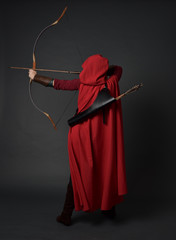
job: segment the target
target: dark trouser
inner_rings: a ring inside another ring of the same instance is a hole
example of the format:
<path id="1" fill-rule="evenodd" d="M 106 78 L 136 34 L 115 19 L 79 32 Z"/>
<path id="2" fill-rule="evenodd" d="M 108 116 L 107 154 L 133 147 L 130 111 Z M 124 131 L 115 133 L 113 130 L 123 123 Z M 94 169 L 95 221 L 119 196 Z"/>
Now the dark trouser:
<path id="1" fill-rule="evenodd" d="M 71 187 L 72 185 L 72 183 L 71 176 L 70 174 L 69 183 L 68 183 Z"/>

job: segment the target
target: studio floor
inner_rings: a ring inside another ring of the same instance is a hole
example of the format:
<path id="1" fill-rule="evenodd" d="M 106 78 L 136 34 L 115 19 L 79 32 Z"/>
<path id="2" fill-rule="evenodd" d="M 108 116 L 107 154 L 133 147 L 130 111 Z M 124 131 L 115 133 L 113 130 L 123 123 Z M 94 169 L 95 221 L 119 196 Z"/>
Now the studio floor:
<path id="1" fill-rule="evenodd" d="M 156 240 L 169 239 L 169 240 L 176 239 L 176 202 L 171 200 L 165 201 L 161 199 L 155 200 L 130 200 L 126 197 L 125 201 L 116 206 L 116 217 L 113 219 L 108 219 L 106 216 L 102 215 L 100 209 L 92 213 L 78 212 L 73 212 L 72 219 L 72 225 L 68 227 L 56 222 L 56 217 L 60 212 L 62 208 L 64 199 L 64 191 L 58 194 L 31 192 L 7 192 L 1 192 L 0 233 L 0 240 L 57 240 L 55 239 L 70 240 L 74 239 L 77 240 L 85 240 L 126 239 L 145 240 L 152 239 Z"/>

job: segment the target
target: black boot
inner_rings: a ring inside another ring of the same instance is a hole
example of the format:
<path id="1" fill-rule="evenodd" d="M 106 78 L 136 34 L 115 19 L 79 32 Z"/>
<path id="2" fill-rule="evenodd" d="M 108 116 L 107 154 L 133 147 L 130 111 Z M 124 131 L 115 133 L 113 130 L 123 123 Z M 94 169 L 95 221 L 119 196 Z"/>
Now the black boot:
<path id="1" fill-rule="evenodd" d="M 62 215 L 57 216 L 56 221 L 59 222 L 60 222 L 67 226 L 71 225 L 71 219 L 72 213 L 74 209 L 74 198 L 72 185 L 71 181 L 71 177 L 70 180 L 70 181 L 67 187 L 67 191 L 64 205 L 63 210 L 61 214 Z"/>
<path id="2" fill-rule="evenodd" d="M 117 215 L 116 214 L 115 206 L 114 206 L 109 210 L 101 210 L 101 213 L 108 217 L 109 218 L 113 218 Z"/>

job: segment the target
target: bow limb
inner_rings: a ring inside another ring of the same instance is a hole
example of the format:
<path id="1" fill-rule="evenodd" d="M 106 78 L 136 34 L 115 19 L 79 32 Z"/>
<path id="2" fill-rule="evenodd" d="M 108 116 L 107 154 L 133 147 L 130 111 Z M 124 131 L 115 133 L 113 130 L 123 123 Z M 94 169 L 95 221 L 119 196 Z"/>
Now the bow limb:
<path id="1" fill-rule="evenodd" d="M 58 19 L 54 22 L 47 26 L 43 29 L 42 30 L 37 37 L 34 44 L 33 49 L 33 69 L 37 68 L 36 67 L 36 60 L 35 53 L 37 44 L 39 40 L 39 39 L 44 32 L 51 27 L 55 25 L 61 20 L 65 13 L 67 9 L 67 6 L 66 6 L 61 14 Z"/>
<path id="2" fill-rule="evenodd" d="M 66 6 L 63 11 L 62 13 L 56 21 L 51 24 L 47 26 L 40 32 L 35 41 L 33 48 L 33 70 L 36 70 L 36 60 L 35 53 L 37 44 L 39 39 L 44 32 L 51 27 L 55 25 L 61 20 L 65 13 L 67 9 L 67 6 Z M 29 84 L 29 94 L 31 101 L 33 105 L 38 111 L 42 113 L 49 119 L 53 126 L 56 131 L 56 126 L 54 122 L 48 113 L 45 112 L 41 109 L 35 104 L 33 99 L 32 96 L 31 91 L 32 79 L 30 79 Z"/>

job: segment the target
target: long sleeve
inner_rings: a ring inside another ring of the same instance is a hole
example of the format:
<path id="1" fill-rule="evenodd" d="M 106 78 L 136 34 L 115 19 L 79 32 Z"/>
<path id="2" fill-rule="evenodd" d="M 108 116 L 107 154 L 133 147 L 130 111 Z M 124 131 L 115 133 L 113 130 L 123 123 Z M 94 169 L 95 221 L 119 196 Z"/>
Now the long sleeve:
<path id="1" fill-rule="evenodd" d="M 54 79 L 54 88 L 57 90 L 78 90 L 80 85 L 80 79 L 66 80 L 64 80 Z"/>

